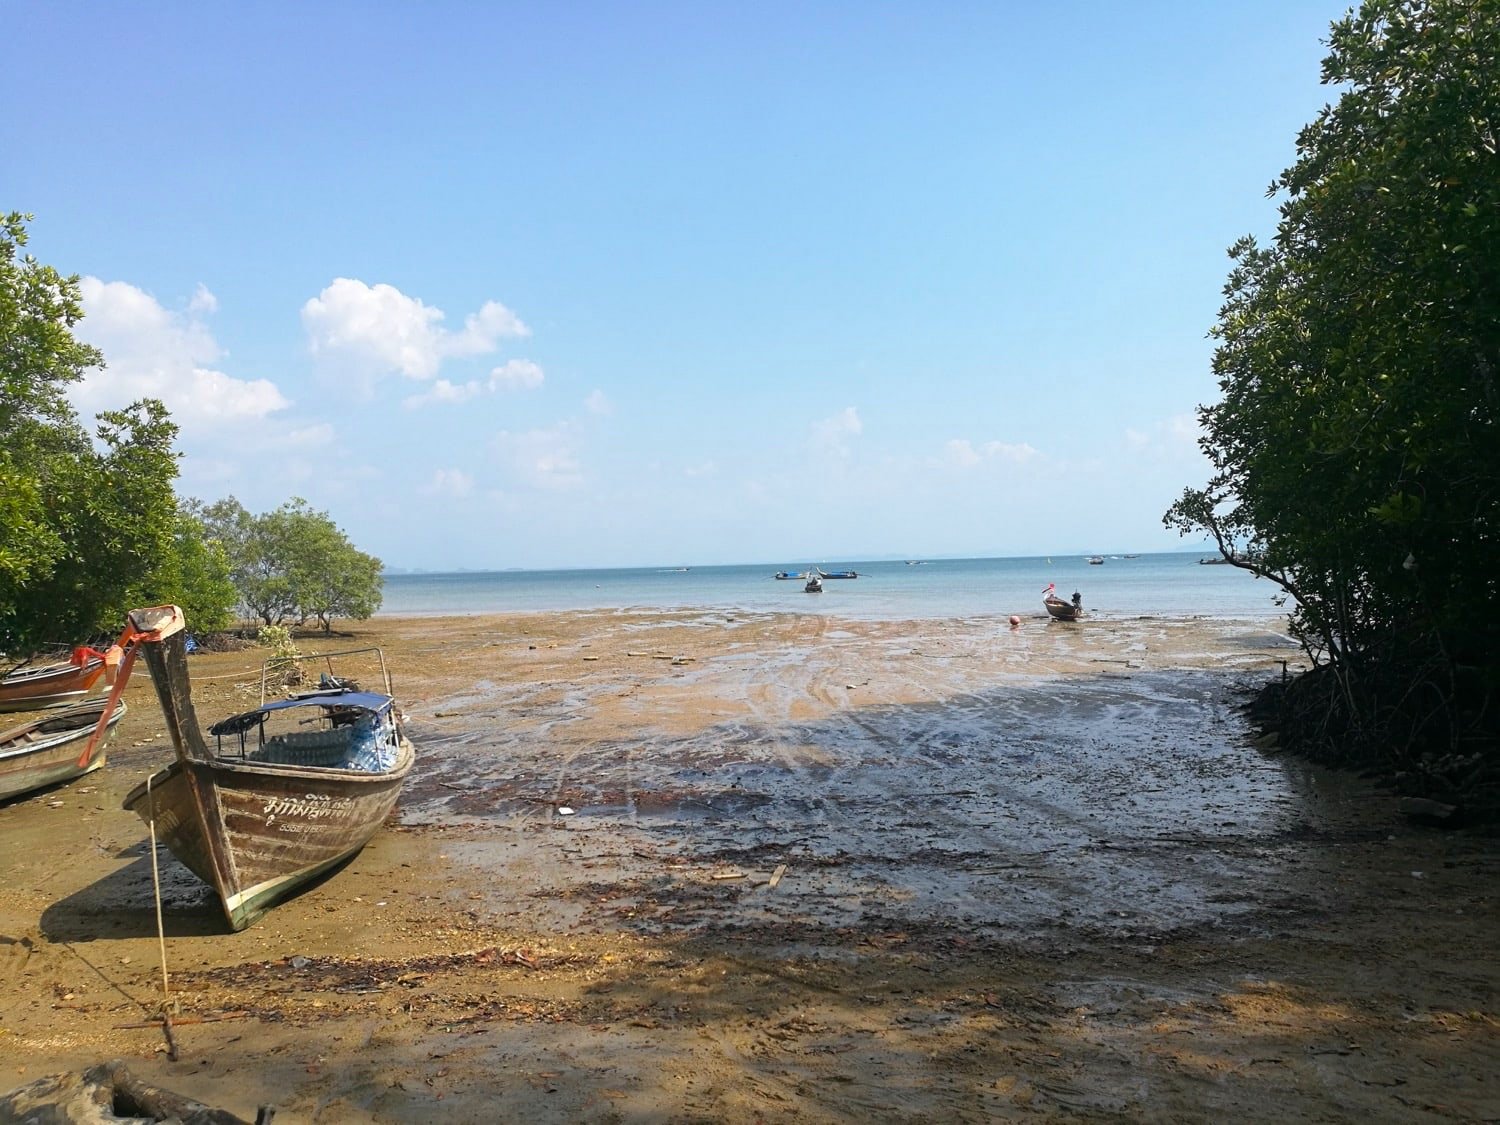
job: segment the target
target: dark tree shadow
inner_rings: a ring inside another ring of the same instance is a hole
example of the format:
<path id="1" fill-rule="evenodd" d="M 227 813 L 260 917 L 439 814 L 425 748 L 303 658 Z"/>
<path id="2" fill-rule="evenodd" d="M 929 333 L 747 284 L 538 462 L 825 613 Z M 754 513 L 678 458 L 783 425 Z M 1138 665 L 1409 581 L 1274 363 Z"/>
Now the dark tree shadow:
<path id="1" fill-rule="evenodd" d="M 149 844 L 145 842 L 123 852 L 121 858 L 136 856 L 130 863 L 49 906 L 41 915 L 40 930 L 49 941 L 69 943 L 153 937 L 157 932 Z M 157 854 L 162 901 L 162 929 L 168 938 L 232 933 L 215 892 L 162 847 Z M 348 864 L 347 860 L 305 884 L 277 906 L 285 905 L 337 875 Z"/>

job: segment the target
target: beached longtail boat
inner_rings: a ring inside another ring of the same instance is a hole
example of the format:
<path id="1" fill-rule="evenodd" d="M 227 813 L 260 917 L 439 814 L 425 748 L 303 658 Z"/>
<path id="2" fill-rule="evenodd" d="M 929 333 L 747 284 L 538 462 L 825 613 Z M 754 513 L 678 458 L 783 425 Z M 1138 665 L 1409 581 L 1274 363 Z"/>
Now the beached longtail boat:
<path id="1" fill-rule="evenodd" d="M 0 678 L 0 711 L 33 710 L 81 701 L 102 677 L 111 683 L 122 654 L 119 646 L 115 645 L 103 652 L 84 646 L 76 647 L 68 661 L 41 666 L 19 668 Z"/>
<path id="2" fill-rule="evenodd" d="M 143 817 L 186 867 L 216 890 L 231 928 L 241 930 L 294 890 L 358 852 L 392 812 L 415 755 L 392 696 L 382 654 L 376 648 L 308 657 L 320 661 L 366 653 L 378 659 L 384 692 L 363 691 L 351 683 L 325 675 L 321 689 L 285 699 L 265 699 L 267 677 L 263 674 L 261 707 L 215 724 L 208 732 L 216 741 L 209 749 L 194 712 L 185 652 L 182 611 L 173 605 L 132 611 L 125 639 L 125 659 L 111 699 L 118 698 L 137 652 L 145 653 L 176 754 L 176 761 L 129 792 L 123 806 Z"/>
<path id="3" fill-rule="evenodd" d="M 0 731 L 0 801 L 82 775 L 105 765 L 104 739 L 91 746 L 88 755 L 79 761 L 79 742 L 88 739 L 98 725 L 107 701 L 102 697 L 69 707 L 47 711 L 19 725 Z M 108 724 L 116 724 L 126 711 L 122 702 L 109 716 Z"/>
<path id="4" fill-rule="evenodd" d="M 1043 591 L 1044 597 L 1044 606 L 1049 614 L 1053 619 L 1065 621 L 1077 621 L 1083 615 L 1081 597 L 1076 591 L 1071 602 L 1061 599 L 1055 595 L 1055 584 L 1050 583 Z"/>

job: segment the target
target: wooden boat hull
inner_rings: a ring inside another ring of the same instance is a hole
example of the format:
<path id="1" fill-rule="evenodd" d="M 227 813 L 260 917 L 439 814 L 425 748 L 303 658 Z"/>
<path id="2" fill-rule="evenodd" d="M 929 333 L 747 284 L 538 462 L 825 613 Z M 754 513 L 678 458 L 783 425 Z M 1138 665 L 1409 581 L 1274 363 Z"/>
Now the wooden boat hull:
<path id="1" fill-rule="evenodd" d="M 360 774 L 345 770 L 288 767 L 230 760 L 174 762 L 128 793 L 123 805 L 149 823 L 154 815 L 156 834 L 185 866 L 217 891 L 230 926 L 237 931 L 246 928 L 274 904 L 362 849 L 393 811 L 413 759 L 411 745 L 403 740 L 401 758 L 395 770 L 379 774 Z"/>
<path id="2" fill-rule="evenodd" d="M 149 823 L 178 859 L 217 892 L 231 928 L 242 931 L 270 907 L 304 884 L 359 851 L 390 815 L 415 758 L 412 745 L 400 730 L 389 694 L 378 697 L 392 710 L 394 753 L 387 767 L 377 771 L 261 760 L 209 751 L 193 707 L 180 616 L 174 606 L 131 613 L 132 626 L 153 639 L 143 647 L 178 759 L 131 791 L 122 803 Z M 320 697 L 332 704 L 351 696 L 335 693 Z"/>
<path id="3" fill-rule="evenodd" d="M 45 714 L 0 733 L 0 801 L 84 775 L 103 766 L 106 760 L 104 739 L 100 739 L 89 758 L 80 766 L 78 759 L 86 741 L 93 733 L 106 703 L 102 699 Z M 122 703 L 112 712 L 109 722 L 113 726 L 126 711 Z"/>
<path id="4" fill-rule="evenodd" d="M 1050 599 L 1043 602 L 1050 616 L 1054 619 L 1064 621 L 1077 621 L 1081 615 L 1081 608 L 1059 599 Z"/>
<path id="5" fill-rule="evenodd" d="M 106 673 L 106 662 L 102 656 L 90 656 L 72 661 L 31 669 L 20 669 L 0 679 L 0 711 L 20 711 L 51 707 L 82 700 Z"/>

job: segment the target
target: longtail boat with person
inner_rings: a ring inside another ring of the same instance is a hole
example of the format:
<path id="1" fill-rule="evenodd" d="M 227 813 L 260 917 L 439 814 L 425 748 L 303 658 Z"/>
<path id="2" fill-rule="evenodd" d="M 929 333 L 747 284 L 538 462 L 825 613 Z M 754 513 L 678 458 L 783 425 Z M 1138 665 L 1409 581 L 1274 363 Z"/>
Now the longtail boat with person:
<path id="1" fill-rule="evenodd" d="M 110 700 L 118 699 L 137 653 L 144 650 L 177 759 L 130 791 L 123 805 L 143 818 L 183 864 L 216 891 L 231 928 L 239 932 L 293 891 L 357 853 L 391 814 L 415 758 L 379 648 L 297 657 L 298 661 L 327 663 L 316 689 L 270 699 L 267 692 L 283 683 L 283 661 L 269 661 L 262 673 L 262 701 L 257 709 L 216 722 L 206 733 L 215 740 L 211 749 L 194 711 L 185 650 L 183 613 L 176 605 L 132 610 L 124 639 L 125 657 Z M 361 657 L 378 670 L 383 690 L 371 691 L 333 674 L 333 658 Z"/>
<path id="2" fill-rule="evenodd" d="M 107 701 L 102 696 L 73 706 L 44 711 L 15 726 L 0 731 L 0 801 L 81 776 L 105 765 L 104 739 L 91 745 L 89 754 L 80 759 L 78 743 L 89 738 L 99 723 Z M 109 725 L 117 723 L 126 711 L 122 702 L 109 716 Z"/>
<path id="3" fill-rule="evenodd" d="M 1054 583 L 1050 583 L 1044 590 L 1044 606 L 1052 619 L 1064 621 L 1077 621 L 1083 614 L 1081 595 L 1075 591 L 1070 602 L 1056 596 Z"/>
<path id="4" fill-rule="evenodd" d="M 68 660 L 34 667 L 23 666 L 13 669 L 0 678 L 0 712 L 31 710 L 57 706 L 82 701 L 101 679 L 112 682 L 115 668 L 121 658 L 121 650 L 117 644 L 102 652 L 87 646 L 76 646 Z"/>

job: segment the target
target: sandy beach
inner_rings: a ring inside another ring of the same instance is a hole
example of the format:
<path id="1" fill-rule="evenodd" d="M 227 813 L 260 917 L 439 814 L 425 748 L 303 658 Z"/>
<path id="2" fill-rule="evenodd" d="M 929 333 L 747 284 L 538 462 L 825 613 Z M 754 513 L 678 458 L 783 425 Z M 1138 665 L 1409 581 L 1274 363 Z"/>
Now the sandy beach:
<path id="1" fill-rule="evenodd" d="M 146 1079 L 247 1117 L 270 1102 L 279 1122 L 1208 1120 L 1500 1120 L 1499 840 L 1408 825 L 1371 782 L 1316 770 L 1257 747 L 1236 707 L 1301 651 L 1264 623 L 1152 618 L 1009 626 L 1001 616 L 914 622 L 851 621 L 816 613 L 606 612 L 372 620 L 331 641 L 302 637 L 303 649 L 382 645 L 420 757 L 395 817 L 353 861 L 235 935 L 205 887 L 162 851 L 163 911 L 179 1060 L 148 1021 L 162 997 L 147 829 L 119 799 L 171 753 L 145 668 L 138 670 L 104 771 L 0 807 L 0 1091 L 116 1057 Z M 204 724 L 255 705 L 260 651 L 192 656 L 199 715 Z"/>

